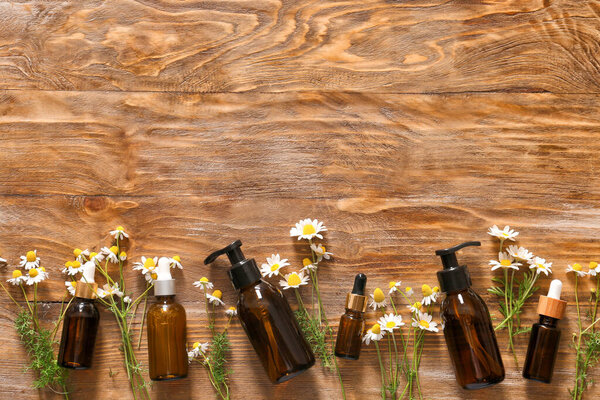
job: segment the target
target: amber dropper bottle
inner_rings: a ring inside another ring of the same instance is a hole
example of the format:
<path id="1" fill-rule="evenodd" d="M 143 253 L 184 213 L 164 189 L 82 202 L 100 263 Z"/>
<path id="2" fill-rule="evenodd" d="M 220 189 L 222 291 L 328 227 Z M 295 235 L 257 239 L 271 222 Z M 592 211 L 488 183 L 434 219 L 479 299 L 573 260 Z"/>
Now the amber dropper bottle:
<path id="1" fill-rule="evenodd" d="M 238 292 L 237 310 L 240 321 L 266 372 L 273 383 L 281 383 L 296 376 L 314 365 L 315 359 L 310 347 L 304 338 L 287 300 L 279 290 L 269 283 L 261 279 L 261 275 L 254 259 L 246 259 L 240 248 L 242 243 L 238 240 L 228 246 L 209 255 L 203 263 L 207 264 L 212 263 L 218 256 L 226 254 L 232 266 L 228 273 L 234 287 Z"/>
<path id="2" fill-rule="evenodd" d="M 455 252 L 460 249 L 467 246 L 480 246 L 480 242 L 466 242 L 450 248 L 436 251 L 436 255 L 440 256 L 444 268 L 437 273 L 441 290 L 447 294 L 441 305 L 441 317 L 444 324 L 444 336 L 455 371 L 456 378 L 459 385 L 466 389 L 480 389 L 501 382 L 506 375 L 488 309 L 482 298 L 471 288 L 471 280 L 466 265 L 459 266 Z"/>
<path id="3" fill-rule="evenodd" d="M 352 292 L 347 294 L 346 303 L 346 310 L 345 314 L 341 316 L 335 348 L 335 355 L 339 357 L 354 360 L 359 359 L 365 322 L 364 315 L 367 305 L 367 298 L 364 294 L 367 279 L 366 275 L 360 273 L 355 276 L 354 284 Z"/>
<path id="4" fill-rule="evenodd" d="M 84 264 L 84 269 L 82 278 L 76 284 L 75 296 L 65 313 L 63 321 L 63 327 L 61 340 L 57 362 L 61 367 L 75 369 L 87 369 L 91 367 L 94 348 L 100 316 L 95 301 L 97 286 L 94 280 L 95 266 L 94 261 L 89 261 Z"/>
<path id="5" fill-rule="evenodd" d="M 161 257 L 158 262 L 157 277 L 154 284 L 154 295 L 157 301 L 151 305 L 147 313 L 147 332 L 148 340 L 149 372 L 151 380 L 157 381 L 181 379 L 186 377 L 188 372 L 188 360 L 186 348 L 186 315 L 184 307 L 175 301 L 175 280 L 171 278 L 170 270 L 171 260 L 166 257 Z"/>
<path id="6" fill-rule="evenodd" d="M 556 279 L 551 282 L 547 296 L 541 296 L 538 305 L 539 322 L 534 324 L 532 327 L 523 373 L 524 378 L 540 381 L 546 383 L 550 383 L 558 350 L 561 332 L 556 326 L 557 322 L 564 314 L 567 302 L 560 299 L 562 287 L 562 282 Z"/>

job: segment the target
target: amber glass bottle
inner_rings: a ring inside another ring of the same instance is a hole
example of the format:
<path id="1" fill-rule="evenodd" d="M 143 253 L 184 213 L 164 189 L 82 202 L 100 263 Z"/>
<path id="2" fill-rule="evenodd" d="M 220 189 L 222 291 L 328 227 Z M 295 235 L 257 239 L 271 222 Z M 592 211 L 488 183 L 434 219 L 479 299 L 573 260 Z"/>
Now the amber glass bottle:
<path id="1" fill-rule="evenodd" d="M 147 325 L 149 368 L 150 379 L 157 381 L 179 379 L 186 377 L 188 372 L 188 360 L 186 348 L 186 315 L 184 307 L 175 301 L 175 280 L 170 277 L 170 260 L 164 257 L 159 260 L 157 271 L 158 277 L 155 282 L 154 291 L 156 302 L 151 305 L 147 313 Z"/>
<path id="2" fill-rule="evenodd" d="M 208 264 L 214 261 L 219 255 L 226 254 L 232 265 L 229 275 L 235 289 L 239 290 L 237 308 L 240 321 L 265 370 L 273 383 L 280 383 L 290 379 L 311 367 L 316 362 L 310 347 L 304 338 L 287 300 L 279 290 L 269 283 L 261 279 L 260 273 L 254 259 L 245 259 L 240 247 L 243 244 L 239 240 L 224 248 L 211 254 L 204 262 Z"/>
<path id="3" fill-rule="evenodd" d="M 480 242 L 467 242 L 448 249 L 435 251 L 437 255 L 442 256 L 444 270 L 437 272 L 441 290 L 447 294 L 441 305 L 441 315 L 444 326 L 444 335 L 459 385 L 466 389 L 480 389 L 501 382 L 505 376 L 503 364 L 497 343 L 488 308 L 480 296 L 471 289 L 471 281 L 466 266 L 459 266 L 454 252 L 465 246 L 480 245 Z"/>
<path id="4" fill-rule="evenodd" d="M 346 305 L 346 310 L 345 314 L 341 316 L 335 348 L 335 355 L 339 357 L 354 360 L 359 359 L 365 322 L 364 315 L 367 305 L 367 299 L 364 293 L 367 277 L 363 274 L 357 274 L 355 278 L 354 285 L 352 292 L 347 294 Z"/>
<path id="5" fill-rule="evenodd" d="M 567 303 L 560 298 L 563 283 L 559 280 L 553 280 L 551 283 L 548 296 L 540 296 L 540 300 L 538 306 L 539 322 L 532 326 L 526 359 L 524 364 L 523 377 L 529 379 L 540 381 L 546 383 L 550 383 L 552 378 L 555 361 L 558 351 L 561 333 L 557 326 L 557 321 L 562 318 Z"/>
<path id="6" fill-rule="evenodd" d="M 95 289 L 89 289 L 85 282 L 79 281 L 77 284 L 75 297 L 67 310 L 66 310 L 63 322 L 63 328 L 57 363 L 62 367 L 74 369 L 87 369 L 91 367 L 94 348 L 100 316 L 94 300 L 95 296 Z"/>

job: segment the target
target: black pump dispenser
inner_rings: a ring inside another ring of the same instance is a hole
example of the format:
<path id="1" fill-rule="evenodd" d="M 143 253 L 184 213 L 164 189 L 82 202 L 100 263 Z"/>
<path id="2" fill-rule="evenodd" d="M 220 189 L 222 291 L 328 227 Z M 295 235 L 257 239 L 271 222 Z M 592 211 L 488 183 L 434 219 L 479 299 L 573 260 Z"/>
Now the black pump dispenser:
<path id="1" fill-rule="evenodd" d="M 436 250 L 435 254 L 441 257 L 441 259 L 444 269 L 437 272 L 437 275 L 441 291 L 446 292 L 460 291 L 471 286 L 471 280 L 466 265 L 459 266 L 455 252 L 462 248 L 469 246 L 479 246 L 482 244 L 477 241 L 470 241 L 448 248 L 449 249 Z"/>
<path id="2" fill-rule="evenodd" d="M 367 279 L 366 275 L 360 273 L 355 276 L 355 278 L 353 288 L 352 290 L 352 294 L 355 294 L 364 296 L 364 292 L 366 285 Z"/>
<path id="3" fill-rule="evenodd" d="M 234 287 L 237 290 L 256 282 L 261 279 L 261 274 L 254 259 L 246 259 L 241 249 L 242 244 L 241 240 L 237 240 L 226 247 L 212 253 L 204 260 L 204 264 L 208 264 L 213 262 L 221 255 L 226 254 L 232 266 L 228 273 Z"/>

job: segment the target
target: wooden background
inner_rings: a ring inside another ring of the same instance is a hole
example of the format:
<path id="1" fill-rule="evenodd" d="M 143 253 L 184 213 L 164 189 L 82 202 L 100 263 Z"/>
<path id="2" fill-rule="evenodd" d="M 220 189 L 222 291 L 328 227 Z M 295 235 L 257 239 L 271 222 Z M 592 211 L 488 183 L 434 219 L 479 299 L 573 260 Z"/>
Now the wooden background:
<path id="1" fill-rule="evenodd" d="M 370 290 L 395 278 L 412 285 L 435 282 L 439 263 L 433 251 L 467 240 L 483 240 L 483 248 L 464 250 L 459 257 L 470 266 L 476 290 L 486 298 L 495 317 L 498 303 L 484 293 L 492 275 L 486 262 L 494 256 L 496 243 L 485 233 L 488 226 L 509 224 L 521 231 L 521 244 L 554 263 L 555 277 L 567 280 L 565 297 L 570 303 L 552 385 L 524 381 L 507 351 L 503 353 L 508 378 L 501 385 L 470 393 L 457 387 L 441 335 L 428 338 L 420 372 L 426 399 L 523 399 L 567 398 L 574 371 L 570 334 L 574 329 L 573 281 L 563 273 L 567 263 L 600 260 L 598 243 L 600 178 L 597 174 L 600 126 L 600 2 L 583 0 L 408 0 L 324 1 L 229 0 L 17 0 L 0 2 L 0 251 L 10 264 L 0 268 L 4 280 L 25 251 L 36 248 L 52 278 L 42 292 L 47 319 L 55 318 L 64 289 L 60 268 L 75 247 L 105 246 L 107 232 L 121 223 L 131 233 L 130 257 L 180 254 L 186 269 L 178 277 L 179 299 L 187 308 L 189 341 L 207 338 L 201 294 L 190 284 L 205 274 L 224 291 L 225 302 L 232 303 L 235 295 L 220 263 L 209 269 L 201 261 L 212 250 L 240 237 L 246 254 L 260 262 L 276 251 L 298 265 L 306 254 L 288 234 L 290 226 L 303 217 L 319 218 L 327 224 L 326 244 L 336 257 L 320 271 L 325 304 L 332 324 L 336 324 L 354 273 L 368 273 Z M 233 399 L 340 399 L 335 380 L 319 367 L 285 384 L 273 386 L 268 381 L 238 324 L 232 328 Z M 130 398 L 117 346 L 118 330 L 110 315 L 103 311 L 94 369 L 72 374 L 73 399 Z M 33 374 L 22 372 L 26 357 L 13 330 L 14 306 L 2 295 L 0 327 L 4 352 L 0 360 L 0 397 L 19 399 L 56 398 L 30 388 Z M 359 362 L 341 362 L 349 399 L 376 399 L 379 392 L 379 372 L 373 346 L 365 348 Z M 206 373 L 197 365 L 186 380 L 153 385 L 154 399 L 212 399 Z M 139 292 L 144 282 L 133 272 L 128 283 Z M 528 304 L 524 324 L 535 321 L 534 302 Z M 520 362 L 524 359 L 527 337 L 517 340 Z M 600 389 L 593 387 L 586 398 L 599 397 Z M 498 338 L 504 351 L 507 344 L 504 331 Z"/>

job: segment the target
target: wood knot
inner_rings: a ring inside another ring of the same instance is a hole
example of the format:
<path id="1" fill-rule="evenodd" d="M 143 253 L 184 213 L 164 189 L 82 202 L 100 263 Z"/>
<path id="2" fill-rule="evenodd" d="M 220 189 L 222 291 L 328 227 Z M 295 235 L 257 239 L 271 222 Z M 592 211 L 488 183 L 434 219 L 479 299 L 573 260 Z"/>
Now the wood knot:
<path id="1" fill-rule="evenodd" d="M 98 196 L 88 197 L 86 196 L 83 200 L 83 207 L 86 212 L 94 214 L 105 210 L 111 206 L 112 200 L 104 196 Z"/>

